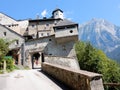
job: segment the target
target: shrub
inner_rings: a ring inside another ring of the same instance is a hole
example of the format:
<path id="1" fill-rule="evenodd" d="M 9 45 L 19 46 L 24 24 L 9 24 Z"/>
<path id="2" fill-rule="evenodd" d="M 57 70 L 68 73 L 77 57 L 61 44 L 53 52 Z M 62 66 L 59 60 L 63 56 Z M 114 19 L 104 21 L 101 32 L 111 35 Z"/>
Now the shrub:
<path id="1" fill-rule="evenodd" d="M 0 60 L 0 73 L 3 73 L 3 70 L 4 60 L 6 60 L 6 68 L 7 72 L 13 71 L 15 67 L 14 65 L 14 61 L 13 58 L 2 58 L 4 59 Z"/>

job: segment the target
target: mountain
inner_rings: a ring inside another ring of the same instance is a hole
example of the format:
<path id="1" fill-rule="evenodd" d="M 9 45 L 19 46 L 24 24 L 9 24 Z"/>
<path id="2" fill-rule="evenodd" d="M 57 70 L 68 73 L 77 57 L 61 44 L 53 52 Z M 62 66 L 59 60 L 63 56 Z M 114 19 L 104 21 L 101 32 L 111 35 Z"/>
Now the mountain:
<path id="1" fill-rule="evenodd" d="M 103 19 L 97 19 L 95 18 L 85 23 L 80 25 L 79 30 L 79 39 L 82 41 L 87 41 L 91 42 L 91 44 L 98 48 L 103 50 L 107 55 L 107 56 L 120 62 L 120 27 L 113 24 Z"/>

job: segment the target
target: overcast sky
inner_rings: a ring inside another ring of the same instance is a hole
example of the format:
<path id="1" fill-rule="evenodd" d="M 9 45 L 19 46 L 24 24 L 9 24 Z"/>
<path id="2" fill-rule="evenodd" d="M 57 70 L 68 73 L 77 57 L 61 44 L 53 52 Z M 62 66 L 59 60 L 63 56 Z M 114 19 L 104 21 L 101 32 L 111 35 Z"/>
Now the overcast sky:
<path id="1" fill-rule="evenodd" d="M 43 16 L 50 17 L 52 12 L 55 8 L 59 8 L 64 11 L 64 13 L 65 17 L 74 21 L 80 24 L 81 24 L 87 21 L 92 19 L 93 18 L 102 18 L 107 20 L 115 24 L 120 26 L 120 0 L 1 0 L 0 3 L 0 12 L 2 12 L 12 17 L 17 20 L 22 19 L 26 19 L 30 18 L 35 19 L 38 14 L 42 19 Z"/>

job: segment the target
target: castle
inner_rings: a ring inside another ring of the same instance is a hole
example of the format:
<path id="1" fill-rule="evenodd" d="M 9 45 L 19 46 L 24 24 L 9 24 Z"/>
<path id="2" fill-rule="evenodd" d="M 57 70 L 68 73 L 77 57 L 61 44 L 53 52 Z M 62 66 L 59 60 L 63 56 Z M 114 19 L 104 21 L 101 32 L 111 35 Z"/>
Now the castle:
<path id="1" fill-rule="evenodd" d="M 79 65 L 78 65 L 76 60 L 76 55 L 74 49 L 74 45 L 75 43 L 78 39 L 78 24 L 64 18 L 63 13 L 63 12 L 61 9 L 57 8 L 52 12 L 52 16 L 49 18 L 46 17 L 33 19 L 21 20 L 16 20 L 12 18 L 5 14 L 1 13 L 0 14 L 0 38 L 3 38 L 10 41 L 11 40 L 15 40 L 15 42 L 9 46 L 10 50 L 8 54 L 6 55 L 11 56 L 15 59 L 15 63 L 19 65 L 29 66 L 31 68 L 35 68 L 39 67 L 42 61 L 42 59 L 46 60 L 48 62 L 67 66 L 72 67 L 79 68 Z M 76 65 L 73 65 L 73 62 L 75 63 Z"/>
<path id="2" fill-rule="evenodd" d="M 15 59 L 15 64 L 20 65 L 27 66 L 32 69 L 36 68 L 40 68 L 42 65 L 42 70 L 57 79 L 64 83 L 75 90 L 104 90 L 102 80 L 102 75 L 90 72 L 85 71 L 80 69 L 76 56 L 75 50 L 74 49 L 74 45 L 77 40 L 78 42 L 78 24 L 64 18 L 63 16 L 63 12 L 62 10 L 57 8 L 52 12 L 52 16 L 49 18 L 43 17 L 41 20 L 41 18 L 26 20 L 16 20 L 2 13 L 0 13 L 0 38 L 2 38 L 8 41 L 12 41 L 12 40 L 16 41 L 9 46 L 10 50 L 7 56 L 11 56 Z"/>

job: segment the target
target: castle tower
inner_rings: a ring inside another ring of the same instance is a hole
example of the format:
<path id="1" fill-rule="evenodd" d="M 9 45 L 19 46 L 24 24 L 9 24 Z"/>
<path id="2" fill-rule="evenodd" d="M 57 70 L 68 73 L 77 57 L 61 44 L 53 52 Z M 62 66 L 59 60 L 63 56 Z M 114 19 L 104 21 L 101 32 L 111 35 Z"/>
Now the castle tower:
<path id="1" fill-rule="evenodd" d="M 60 21 L 57 23 L 58 24 L 54 26 L 55 36 L 57 43 L 64 43 L 72 41 L 78 41 L 78 24 L 66 19 Z"/>
<path id="2" fill-rule="evenodd" d="M 63 19 L 64 18 L 63 13 L 64 12 L 60 9 L 58 8 L 56 9 L 52 12 L 53 18 L 58 19 L 58 18 Z"/>

